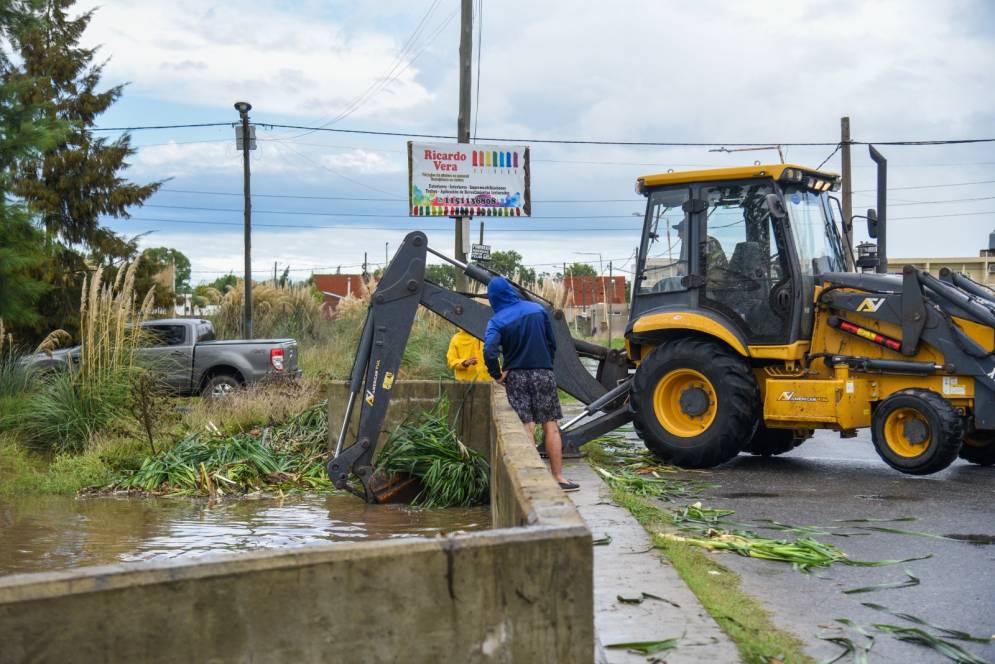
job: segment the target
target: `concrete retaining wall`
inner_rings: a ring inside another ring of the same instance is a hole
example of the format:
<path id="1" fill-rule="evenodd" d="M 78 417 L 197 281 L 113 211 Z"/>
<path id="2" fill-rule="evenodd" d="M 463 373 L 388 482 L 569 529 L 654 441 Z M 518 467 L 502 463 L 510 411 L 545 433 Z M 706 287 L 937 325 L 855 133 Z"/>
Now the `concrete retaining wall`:
<path id="1" fill-rule="evenodd" d="M 102 567 L 0 578 L 0 662 L 45 661 L 75 662 L 130 661 L 276 662 L 293 661 L 380 662 L 588 662 L 594 658 L 591 536 L 580 517 L 556 487 L 507 403 L 503 389 L 496 386 L 490 396 L 493 519 L 498 529 L 446 537 L 320 545 L 280 552 L 262 552 L 214 558 L 201 563 L 182 562 Z"/>
<path id="2" fill-rule="evenodd" d="M 432 408 L 440 396 L 444 394 L 449 400 L 451 420 L 462 441 L 473 449 L 485 454 L 489 453 L 491 403 L 491 383 L 473 383 L 446 381 L 396 381 L 391 391 L 391 400 L 382 430 L 388 433 L 394 430 L 411 410 L 424 410 Z M 349 392 L 347 382 L 332 382 L 328 388 L 329 438 L 329 450 L 334 450 L 344 414 Z M 357 403 L 349 429 L 346 446 L 355 440 L 361 404 Z M 382 444 L 387 436 L 381 435 L 378 445 Z"/>

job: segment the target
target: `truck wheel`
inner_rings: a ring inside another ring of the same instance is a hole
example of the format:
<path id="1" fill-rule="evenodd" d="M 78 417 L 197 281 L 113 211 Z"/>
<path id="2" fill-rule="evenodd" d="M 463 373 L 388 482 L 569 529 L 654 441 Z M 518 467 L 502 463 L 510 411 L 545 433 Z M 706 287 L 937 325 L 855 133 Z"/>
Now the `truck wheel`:
<path id="1" fill-rule="evenodd" d="M 895 393 L 880 403 L 875 410 L 872 421 L 872 436 L 877 452 L 888 465 L 905 473 L 919 475 L 935 473 L 947 467 L 956 459 L 961 447 L 963 432 L 961 419 L 948 401 L 934 392 L 921 389 L 909 389 Z"/>
<path id="2" fill-rule="evenodd" d="M 201 392 L 203 398 L 211 399 L 224 398 L 240 388 L 242 384 L 236 376 L 222 373 L 212 376 L 205 384 Z"/>
<path id="3" fill-rule="evenodd" d="M 734 458 L 752 437 L 758 421 L 760 409 L 759 390 L 746 362 L 715 343 L 698 339 L 679 339 L 657 348 L 636 369 L 629 406 L 636 431 L 653 453 L 669 463 L 688 468 L 712 467 Z"/>
<path id="4" fill-rule="evenodd" d="M 960 450 L 959 456 L 966 461 L 983 466 L 988 466 L 995 465 L 995 431 L 975 431 L 972 433 L 964 436 L 963 444 Z"/>
<path id="5" fill-rule="evenodd" d="M 753 455 L 764 456 L 773 456 L 785 453 L 793 449 L 802 443 L 804 439 L 796 438 L 794 430 L 790 429 L 784 429 L 768 428 L 760 423 L 752 439 L 742 451 Z"/>

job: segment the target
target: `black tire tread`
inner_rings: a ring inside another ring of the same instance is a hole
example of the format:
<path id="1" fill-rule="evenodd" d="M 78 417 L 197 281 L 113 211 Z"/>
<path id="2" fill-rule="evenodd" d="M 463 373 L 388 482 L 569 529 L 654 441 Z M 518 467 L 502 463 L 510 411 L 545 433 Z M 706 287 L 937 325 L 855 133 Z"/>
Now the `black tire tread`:
<path id="1" fill-rule="evenodd" d="M 930 390 L 914 388 L 894 393 L 878 405 L 872 426 L 872 438 L 877 452 L 888 465 L 904 473 L 915 475 L 924 475 L 938 472 L 948 467 L 958 456 L 962 448 L 963 430 L 963 423 L 951 404 L 939 394 Z M 918 398 L 927 403 L 938 416 L 941 432 L 937 446 L 938 451 L 927 461 L 918 466 L 905 466 L 897 464 L 882 452 L 882 446 L 887 447 L 886 441 L 880 440 L 879 431 L 878 413 L 888 401 L 899 396 L 910 396 Z"/>
<path id="2" fill-rule="evenodd" d="M 986 431 L 982 433 L 975 432 L 964 437 L 969 438 L 977 439 L 984 444 L 977 446 L 972 446 L 965 441 L 959 452 L 959 457 L 971 463 L 983 466 L 990 466 L 995 465 L 995 432 Z"/>
<path id="3" fill-rule="evenodd" d="M 705 468 L 715 466 L 734 458 L 751 438 L 758 421 L 760 409 L 759 391 L 748 365 L 742 358 L 734 355 L 715 342 L 691 337 L 667 342 L 654 350 L 635 373 L 629 406 L 635 430 L 648 449 L 664 461 L 685 468 Z M 722 428 L 715 444 L 690 450 L 677 450 L 668 446 L 665 440 L 658 439 L 648 422 L 657 423 L 652 403 L 652 395 L 659 377 L 653 370 L 654 366 L 668 361 L 675 356 L 685 358 L 688 368 L 700 370 L 705 367 L 720 374 L 722 384 L 732 388 L 732 395 L 728 402 L 728 421 L 712 423 Z"/>
<path id="4" fill-rule="evenodd" d="M 795 437 L 794 431 L 790 429 L 784 429 L 768 428 L 761 423 L 757 428 L 752 440 L 744 447 L 743 452 L 758 456 L 775 456 L 788 452 L 801 444 L 803 440 Z"/>

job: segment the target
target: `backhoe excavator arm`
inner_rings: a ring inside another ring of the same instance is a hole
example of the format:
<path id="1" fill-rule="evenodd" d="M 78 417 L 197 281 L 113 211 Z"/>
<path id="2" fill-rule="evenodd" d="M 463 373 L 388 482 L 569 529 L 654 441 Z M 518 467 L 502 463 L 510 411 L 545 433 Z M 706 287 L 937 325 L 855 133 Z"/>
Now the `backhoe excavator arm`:
<path id="1" fill-rule="evenodd" d="M 349 474 L 355 474 L 363 484 L 361 496 L 369 502 L 378 502 L 373 484 L 373 455 L 386 416 L 392 389 L 419 305 L 424 306 L 479 339 L 483 339 L 487 323 L 493 313 L 490 307 L 465 294 L 440 287 L 424 279 L 427 254 L 431 252 L 462 270 L 472 279 L 486 285 L 496 274 L 478 265 L 460 263 L 430 249 L 424 233 L 416 231 L 408 234 L 385 271 L 372 297 L 350 379 L 350 394 L 334 455 L 327 465 L 328 474 L 336 488 L 358 492 L 349 485 Z M 588 343 L 574 340 L 561 312 L 553 311 L 551 303 L 515 284 L 522 296 L 545 305 L 550 312 L 557 343 L 554 366 L 558 387 L 585 404 L 595 402 L 628 376 L 628 364 L 623 354 Z M 350 446 L 344 446 L 357 399 L 361 408 L 356 438 Z M 600 382 L 581 363 L 580 354 L 601 360 Z M 568 440 L 575 446 L 604 432 L 597 428 L 589 429 L 584 426 L 578 432 L 599 431 L 581 439 L 575 435 Z M 611 429 L 628 421 L 617 411 L 604 417 L 611 417 Z"/>

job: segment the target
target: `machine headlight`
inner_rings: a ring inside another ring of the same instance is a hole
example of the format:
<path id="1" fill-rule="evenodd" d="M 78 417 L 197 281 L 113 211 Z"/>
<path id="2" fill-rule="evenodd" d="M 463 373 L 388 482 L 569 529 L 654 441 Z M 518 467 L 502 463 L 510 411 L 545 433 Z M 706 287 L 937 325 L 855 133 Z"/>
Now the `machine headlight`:
<path id="1" fill-rule="evenodd" d="M 781 181 L 788 182 L 801 182 L 803 179 L 803 173 L 799 169 L 787 168 L 782 171 L 780 178 Z"/>

